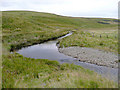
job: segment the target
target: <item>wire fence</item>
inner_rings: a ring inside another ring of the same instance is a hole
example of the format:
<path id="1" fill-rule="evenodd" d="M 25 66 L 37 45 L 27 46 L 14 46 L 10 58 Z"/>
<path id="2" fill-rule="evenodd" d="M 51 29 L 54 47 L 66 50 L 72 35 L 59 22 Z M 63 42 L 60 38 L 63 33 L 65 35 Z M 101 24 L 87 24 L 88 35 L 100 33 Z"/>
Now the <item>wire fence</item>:
<path id="1" fill-rule="evenodd" d="M 91 32 L 92 37 L 97 37 L 102 38 L 106 37 L 107 38 L 112 38 L 110 37 L 114 38 L 117 38 L 119 36 L 117 35 L 104 34 L 96 34 L 92 32 L 92 34 Z"/>

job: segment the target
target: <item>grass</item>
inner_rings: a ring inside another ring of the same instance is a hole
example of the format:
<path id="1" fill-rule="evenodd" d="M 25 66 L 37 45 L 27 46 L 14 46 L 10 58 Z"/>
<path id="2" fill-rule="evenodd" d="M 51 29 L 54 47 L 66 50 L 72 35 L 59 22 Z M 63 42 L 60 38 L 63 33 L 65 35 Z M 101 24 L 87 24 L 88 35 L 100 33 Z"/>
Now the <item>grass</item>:
<path id="1" fill-rule="evenodd" d="M 113 52 L 117 54 L 118 52 L 118 31 L 116 29 L 110 30 L 111 29 L 107 30 L 89 30 L 85 31 L 84 29 L 84 31 L 80 31 L 80 30 L 74 32 L 72 35 L 61 40 L 60 41 L 60 47 L 64 47 L 62 46 L 66 47 L 75 46 L 85 47 L 89 47 L 102 50 L 107 51 Z"/>
<path id="2" fill-rule="evenodd" d="M 96 29 L 117 28 L 117 22 L 113 21 L 117 19 L 113 19 L 95 18 L 76 18 L 61 16 L 53 14 L 36 12 L 26 11 L 4 11 L 2 16 L 2 30 L 3 34 L 2 41 L 3 46 L 2 51 L 2 61 L 3 59 L 2 65 L 3 69 L 2 70 L 2 87 L 5 88 L 10 88 L 37 87 L 44 87 L 46 88 L 51 87 L 49 88 L 56 87 L 62 87 L 66 88 L 71 87 L 82 87 L 95 88 L 102 87 L 106 88 L 111 87 L 117 87 L 117 84 L 112 81 L 106 79 L 101 77 L 101 76 L 96 74 L 96 73 L 73 64 L 60 64 L 56 61 L 52 61 L 43 59 L 33 59 L 24 57 L 16 53 L 15 52 L 11 54 L 10 51 L 14 51 L 17 49 L 38 43 L 40 43 L 44 42 L 48 40 L 55 39 L 61 36 L 66 34 L 70 31 L 75 31 L 72 36 L 65 38 L 65 44 L 62 40 L 60 43 L 61 47 L 62 45 L 66 46 L 70 44 L 66 41 L 69 37 L 71 40 L 74 40 L 76 45 L 77 45 L 76 40 L 79 36 L 84 36 L 83 31 L 80 30 L 92 29 Z M 102 24 L 98 22 L 105 22 L 110 24 Z M 86 35 L 90 37 L 90 33 L 86 33 L 88 34 Z M 77 35 L 78 37 L 74 38 L 74 35 Z M 86 40 L 87 39 L 84 39 L 84 44 Z"/>
<path id="3" fill-rule="evenodd" d="M 116 19 L 112 19 L 94 18 L 73 18 L 60 16 L 52 14 L 44 13 L 35 12 L 23 11 L 5 11 L 4 13 L 3 11 L 2 20 L 3 24 L 2 25 L 3 37 L 3 41 L 5 44 L 9 44 L 9 50 L 12 46 L 12 48 L 16 48 L 19 44 L 22 48 L 22 45 L 25 46 L 30 45 L 34 43 L 38 43 L 39 41 L 43 42 L 41 41 L 47 40 L 51 38 L 60 36 L 67 33 L 68 31 L 75 30 L 81 31 L 83 28 L 84 30 L 91 29 L 98 29 L 103 28 L 101 29 L 108 28 L 117 28 L 117 23 L 113 21 Z M 111 24 L 104 24 L 98 23 L 99 21 L 104 22 L 108 22 Z M 24 43 L 25 45 L 23 45 Z"/>
<path id="4" fill-rule="evenodd" d="M 105 88 L 112 87 L 117 87 L 117 84 L 113 84 L 115 83 L 111 81 L 101 77 L 101 76 L 89 70 L 83 68 L 79 66 L 72 64 L 64 64 L 60 65 L 57 61 L 52 61 L 44 59 L 36 59 L 26 58 L 21 55 L 14 53 L 14 55 L 9 55 L 8 57 L 4 56 L 6 57 L 3 56 L 4 59 L 6 59 L 3 63 L 3 83 L 3 87 L 10 88 L 12 87 L 17 88 L 54 88 L 58 87 L 59 88 L 92 88 L 107 87 Z"/>

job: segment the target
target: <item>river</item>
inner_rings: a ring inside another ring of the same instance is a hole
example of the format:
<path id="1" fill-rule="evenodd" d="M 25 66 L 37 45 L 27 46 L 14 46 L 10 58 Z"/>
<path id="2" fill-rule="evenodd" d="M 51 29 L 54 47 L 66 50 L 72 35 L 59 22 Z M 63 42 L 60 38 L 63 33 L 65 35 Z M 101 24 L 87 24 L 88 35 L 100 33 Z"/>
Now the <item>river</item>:
<path id="1" fill-rule="evenodd" d="M 64 54 L 59 52 L 58 49 L 57 44 L 58 40 L 66 37 L 72 34 L 73 33 L 70 33 L 66 35 L 59 38 L 55 40 L 51 40 L 43 43 L 30 46 L 22 48 L 16 52 L 24 56 L 25 57 L 33 58 L 38 59 L 43 59 L 56 60 L 60 62 L 61 64 L 64 63 L 74 63 L 75 65 L 79 65 L 83 67 L 91 70 L 96 72 L 104 77 L 106 77 L 114 81 L 118 81 L 118 69 L 107 67 L 103 66 L 99 66 L 97 65 L 84 62 L 81 62 L 75 58 L 65 55 Z"/>

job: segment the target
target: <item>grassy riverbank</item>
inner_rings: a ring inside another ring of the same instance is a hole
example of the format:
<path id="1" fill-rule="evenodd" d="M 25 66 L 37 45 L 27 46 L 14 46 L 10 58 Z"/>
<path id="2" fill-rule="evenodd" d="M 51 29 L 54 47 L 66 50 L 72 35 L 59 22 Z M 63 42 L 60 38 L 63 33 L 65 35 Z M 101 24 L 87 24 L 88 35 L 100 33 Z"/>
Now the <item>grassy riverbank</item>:
<path id="1" fill-rule="evenodd" d="M 118 30 L 116 29 L 110 29 L 96 30 L 92 29 L 94 30 L 81 31 L 79 30 L 74 32 L 72 35 L 61 40 L 60 41 L 60 47 L 67 47 L 76 46 L 85 47 L 89 47 L 98 49 L 110 52 L 113 52 L 117 54 L 118 52 Z"/>
<path id="2" fill-rule="evenodd" d="M 34 59 L 26 58 L 18 54 L 13 54 L 8 56 L 4 56 L 2 57 L 6 60 L 3 63 L 3 87 L 9 88 L 7 87 L 22 88 L 20 87 L 26 88 L 30 87 L 31 88 L 37 88 L 35 87 L 44 88 L 42 87 L 49 88 L 56 87 L 65 88 L 69 87 L 84 88 L 82 87 L 90 88 L 107 87 L 115 87 L 118 85 L 114 83 L 113 82 L 108 80 L 104 78 L 101 78 L 100 76 L 93 72 L 76 65 L 70 64 L 64 64 L 60 65 L 57 61 L 51 61 L 43 59 Z"/>
<path id="3" fill-rule="evenodd" d="M 7 88 L 14 87 L 12 88 L 23 87 L 67 87 L 88 87 L 92 88 L 99 87 L 117 87 L 117 84 L 109 80 L 102 78 L 94 72 L 90 71 L 79 66 L 78 66 L 71 64 L 64 64 L 60 65 L 57 61 L 52 61 L 40 59 L 34 59 L 26 58 L 20 55 L 15 53 L 11 54 L 9 50 L 13 50 L 18 49 L 22 47 L 31 45 L 42 42 L 59 37 L 66 34 L 69 31 L 75 30 L 75 34 L 77 34 L 77 32 L 82 32 L 81 29 L 87 29 L 91 28 L 95 29 L 100 28 L 116 28 L 117 26 L 116 22 L 112 19 L 108 19 L 86 18 L 79 18 L 65 17 L 57 15 L 52 14 L 35 12 L 23 11 L 6 11 L 8 12 L 3 12 L 2 20 L 3 37 L 2 42 L 3 40 L 3 66 L 2 75 L 3 79 L 2 84 L 3 88 Z M 99 22 L 108 22 L 111 24 L 102 24 Z"/>

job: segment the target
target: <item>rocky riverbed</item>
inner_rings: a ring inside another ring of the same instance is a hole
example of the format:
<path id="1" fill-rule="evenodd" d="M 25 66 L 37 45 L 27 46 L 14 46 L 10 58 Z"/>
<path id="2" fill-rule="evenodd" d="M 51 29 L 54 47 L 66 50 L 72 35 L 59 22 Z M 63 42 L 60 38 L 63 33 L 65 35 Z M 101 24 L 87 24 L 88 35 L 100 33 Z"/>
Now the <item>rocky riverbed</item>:
<path id="1" fill-rule="evenodd" d="M 91 48 L 81 47 L 69 47 L 65 48 L 59 48 L 59 52 L 64 53 L 66 55 L 71 56 L 78 59 L 80 61 L 89 63 L 96 64 L 102 66 L 106 66 L 114 68 L 117 68 L 118 66 L 118 56 L 115 54 L 111 52 L 106 52 L 104 51 Z"/>

